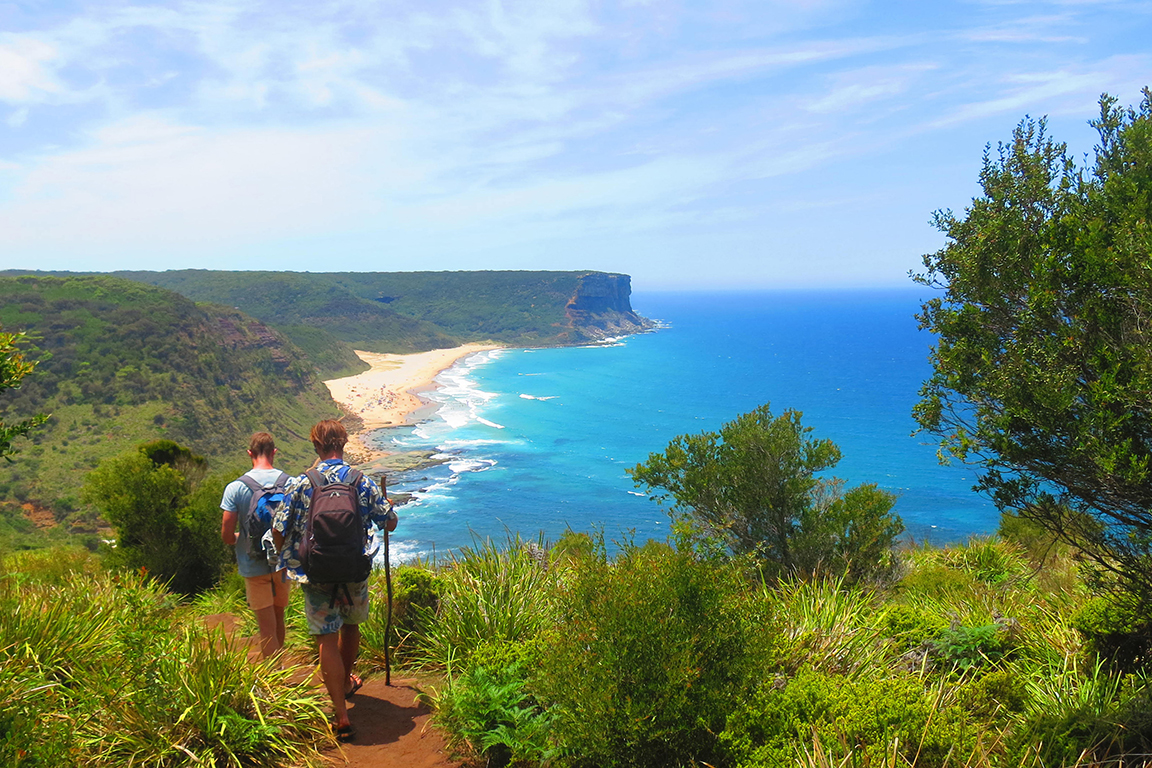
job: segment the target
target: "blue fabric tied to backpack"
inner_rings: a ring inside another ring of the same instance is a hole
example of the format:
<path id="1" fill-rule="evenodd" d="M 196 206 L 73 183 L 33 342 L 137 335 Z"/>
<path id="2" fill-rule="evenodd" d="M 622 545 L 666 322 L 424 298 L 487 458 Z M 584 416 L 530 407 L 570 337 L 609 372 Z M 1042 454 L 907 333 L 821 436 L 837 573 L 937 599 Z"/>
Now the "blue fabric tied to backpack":
<path id="1" fill-rule="evenodd" d="M 272 566 L 278 555 L 274 550 L 268 548 L 262 543 L 266 534 L 271 527 L 273 509 L 286 501 L 285 487 L 289 479 L 286 473 L 281 472 L 274 482 L 266 485 L 259 482 L 247 474 L 239 478 L 252 492 L 248 510 L 241 524 L 248 536 L 248 554 L 254 558 L 265 557 Z"/>

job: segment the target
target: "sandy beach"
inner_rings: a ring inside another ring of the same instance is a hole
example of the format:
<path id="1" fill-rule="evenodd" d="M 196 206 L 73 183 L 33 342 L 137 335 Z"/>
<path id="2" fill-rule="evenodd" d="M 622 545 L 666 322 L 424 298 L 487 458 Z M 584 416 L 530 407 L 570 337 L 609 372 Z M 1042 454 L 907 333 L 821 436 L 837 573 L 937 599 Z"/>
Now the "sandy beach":
<path id="1" fill-rule="evenodd" d="M 395 354 L 380 354 L 356 350 L 356 354 L 371 366 L 369 370 L 353 376 L 325 381 L 333 399 L 349 411 L 363 419 L 363 433 L 351 436 L 349 448 L 362 461 L 369 461 L 382 453 L 365 445 L 359 438 L 365 432 L 383 427 L 404 425 L 411 414 L 424 405 L 414 392 L 431 385 L 435 376 L 462 358 L 474 353 L 500 348 L 489 344 L 468 344 L 458 347 L 405 355 Z"/>

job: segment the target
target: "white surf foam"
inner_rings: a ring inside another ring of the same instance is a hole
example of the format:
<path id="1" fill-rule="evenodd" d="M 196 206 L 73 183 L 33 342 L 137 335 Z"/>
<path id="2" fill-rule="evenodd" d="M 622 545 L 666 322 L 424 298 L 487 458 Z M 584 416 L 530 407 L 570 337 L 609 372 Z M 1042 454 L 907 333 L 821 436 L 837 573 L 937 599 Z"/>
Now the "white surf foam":
<path id="1" fill-rule="evenodd" d="M 488 459 L 461 458 L 456 460 L 449 462 L 448 466 L 451 471 L 457 475 L 467 472 L 476 472 L 485 471 L 495 466 L 498 462 Z"/>

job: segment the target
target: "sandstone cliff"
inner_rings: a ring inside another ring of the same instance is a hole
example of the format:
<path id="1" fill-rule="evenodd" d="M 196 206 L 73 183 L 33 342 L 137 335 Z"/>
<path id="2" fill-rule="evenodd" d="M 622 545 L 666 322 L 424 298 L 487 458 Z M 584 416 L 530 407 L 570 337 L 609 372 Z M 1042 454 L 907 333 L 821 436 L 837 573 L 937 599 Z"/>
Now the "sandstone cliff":
<path id="1" fill-rule="evenodd" d="M 594 272 L 580 275 L 575 292 L 567 304 L 565 314 L 573 331 L 573 339 L 599 340 L 651 329 L 654 325 L 651 321 L 636 314 L 630 304 L 631 287 L 629 275 Z"/>

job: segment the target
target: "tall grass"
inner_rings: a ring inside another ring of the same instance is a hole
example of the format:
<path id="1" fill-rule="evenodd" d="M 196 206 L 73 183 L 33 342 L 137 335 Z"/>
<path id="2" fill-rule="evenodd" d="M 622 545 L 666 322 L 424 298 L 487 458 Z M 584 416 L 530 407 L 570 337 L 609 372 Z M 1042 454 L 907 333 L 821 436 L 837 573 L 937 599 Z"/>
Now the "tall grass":
<path id="1" fill-rule="evenodd" d="M 205 766 L 280 766 L 317 763 L 316 747 L 328 743 L 329 732 L 322 706 L 308 682 L 291 683 L 292 670 L 279 670 L 276 660 L 250 663 L 244 650 L 228 646 L 218 632 L 210 632 L 192 624 L 165 638 L 145 684 L 136 687 L 125 695 L 100 697 L 99 717 L 88 722 L 82 737 L 97 762 L 113 765 L 190 763 Z"/>
<path id="2" fill-rule="evenodd" d="M 274 662 L 250 664 L 244 651 L 231 646 L 221 635 L 202 629 L 197 614 L 138 571 L 111 573 L 92 570 L 84 557 L 48 562 L 49 554 L 7 560 L 0 584 L 0 765 L 103 766 L 142 765 L 253 766 L 313 765 L 321 761 L 319 750 L 331 740 L 321 698 L 304 685 L 291 683 L 291 672 L 278 670 Z"/>
<path id="3" fill-rule="evenodd" d="M 760 589 L 787 641 L 784 663 L 787 671 L 794 672 L 801 666 L 852 676 L 861 670 L 887 663 L 894 652 L 883 639 L 874 619 L 878 605 L 877 596 L 871 591 L 861 587 L 847 585 L 842 577 L 788 581 L 774 585 L 766 584 Z"/>
<path id="4" fill-rule="evenodd" d="M 527 543 L 518 536 L 512 536 L 501 546 L 489 539 L 463 549 L 439 570 L 444 590 L 433 620 L 424 622 L 425 628 L 414 636 L 414 660 L 419 666 L 444 668 L 452 658 L 465 662 L 480 646 L 524 642 L 533 637 L 552 620 L 554 612 L 549 590 L 557 577 L 558 569 L 549 567 L 543 541 Z"/>

